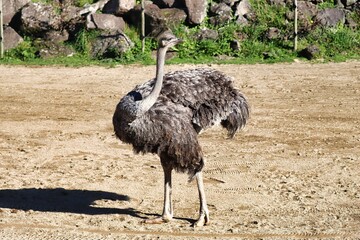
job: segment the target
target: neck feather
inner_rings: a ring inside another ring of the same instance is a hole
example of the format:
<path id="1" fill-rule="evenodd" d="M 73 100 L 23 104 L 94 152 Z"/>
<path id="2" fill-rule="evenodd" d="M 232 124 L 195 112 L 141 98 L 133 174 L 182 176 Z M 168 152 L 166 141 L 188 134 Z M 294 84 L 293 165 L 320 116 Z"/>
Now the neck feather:
<path id="1" fill-rule="evenodd" d="M 162 86 L 163 82 L 164 70 L 165 60 L 167 48 L 159 48 L 157 52 L 156 74 L 156 77 L 155 84 L 150 94 L 144 99 L 140 102 L 139 109 L 141 113 L 143 113 L 147 111 L 153 106 L 157 99 L 160 93 Z"/>

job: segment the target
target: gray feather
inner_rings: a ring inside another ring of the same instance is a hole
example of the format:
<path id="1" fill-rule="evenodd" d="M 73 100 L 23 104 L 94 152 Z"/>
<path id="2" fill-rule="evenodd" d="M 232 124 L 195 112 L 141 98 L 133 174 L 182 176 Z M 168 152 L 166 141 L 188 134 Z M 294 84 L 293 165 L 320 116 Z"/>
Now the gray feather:
<path id="1" fill-rule="evenodd" d="M 203 154 L 197 136 L 200 130 L 208 128 L 219 122 L 228 132 L 229 136 L 233 137 L 236 131 L 245 125 L 249 116 L 249 105 L 244 95 L 234 88 L 231 79 L 224 74 L 214 69 L 200 68 L 173 72 L 164 75 L 163 85 L 159 97 L 153 106 L 146 112 L 139 115 L 137 109 L 138 103 L 149 95 L 154 85 L 155 78 L 134 88 L 131 92 L 121 99 L 116 108 L 113 118 L 113 123 L 116 136 L 121 140 L 132 145 L 136 153 L 154 153 L 159 155 L 161 159 L 167 159 L 167 164 L 179 171 L 194 175 L 204 167 Z"/>

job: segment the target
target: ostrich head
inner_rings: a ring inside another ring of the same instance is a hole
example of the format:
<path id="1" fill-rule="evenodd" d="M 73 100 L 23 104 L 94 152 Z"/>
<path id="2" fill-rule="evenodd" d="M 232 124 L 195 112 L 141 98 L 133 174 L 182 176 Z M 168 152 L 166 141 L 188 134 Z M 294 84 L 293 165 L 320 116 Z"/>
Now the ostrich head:
<path id="1" fill-rule="evenodd" d="M 159 49 L 162 48 L 167 50 L 168 49 L 176 45 L 181 42 L 182 42 L 182 40 L 178 38 L 170 31 L 164 31 L 158 38 L 158 45 Z"/>

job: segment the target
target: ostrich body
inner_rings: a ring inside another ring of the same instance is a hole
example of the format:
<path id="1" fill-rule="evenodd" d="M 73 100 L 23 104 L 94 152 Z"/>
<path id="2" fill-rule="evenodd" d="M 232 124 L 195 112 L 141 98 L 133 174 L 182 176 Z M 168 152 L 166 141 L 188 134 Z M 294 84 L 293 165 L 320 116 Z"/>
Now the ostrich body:
<path id="1" fill-rule="evenodd" d="M 169 222 L 173 216 L 173 210 L 171 202 L 171 190 L 172 186 L 171 179 L 172 170 L 188 173 L 191 179 L 196 177 L 200 200 L 200 215 L 194 225 L 201 226 L 209 223 L 209 213 L 206 201 L 202 177 L 202 171 L 204 164 L 203 154 L 197 136 L 200 131 L 219 123 L 228 130 L 229 137 L 233 137 L 236 131 L 245 125 L 249 115 L 248 103 L 243 95 L 233 87 L 231 79 L 217 70 L 202 68 L 171 72 L 164 75 L 163 71 L 166 53 L 168 49 L 181 41 L 171 34 L 165 34 L 160 40 L 157 55 L 157 65 L 156 78 L 136 87 L 119 101 L 113 116 L 113 122 L 115 134 L 122 142 L 132 144 L 135 153 L 156 153 L 160 158 L 164 173 L 165 182 L 164 187 L 164 206 L 162 216 L 158 218 L 145 220 L 149 223 Z"/>

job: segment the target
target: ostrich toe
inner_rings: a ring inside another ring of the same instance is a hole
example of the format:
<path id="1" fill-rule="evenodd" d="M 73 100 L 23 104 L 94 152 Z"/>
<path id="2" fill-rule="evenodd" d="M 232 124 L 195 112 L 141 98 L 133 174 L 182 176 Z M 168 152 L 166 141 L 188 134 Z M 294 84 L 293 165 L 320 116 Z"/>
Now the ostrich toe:
<path id="1" fill-rule="evenodd" d="M 143 223 L 148 224 L 160 224 L 169 222 L 173 219 L 172 218 L 171 216 L 162 216 L 157 218 L 151 219 L 147 219 L 143 221 Z"/>
<path id="2" fill-rule="evenodd" d="M 207 225 L 209 225 L 209 218 L 208 214 L 205 214 L 201 215 L 197 221 L 193 224 L 193 227 L 201 227 Z"/>

